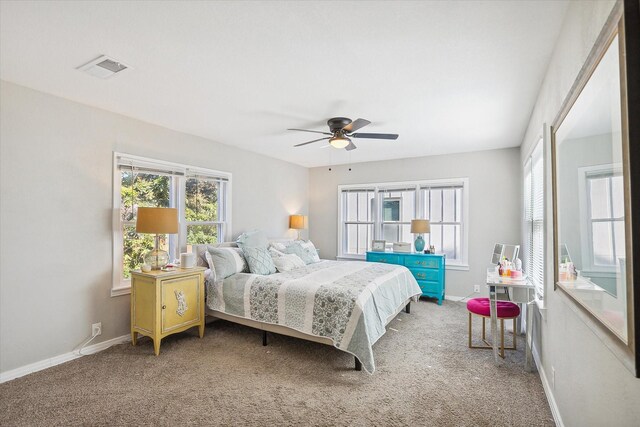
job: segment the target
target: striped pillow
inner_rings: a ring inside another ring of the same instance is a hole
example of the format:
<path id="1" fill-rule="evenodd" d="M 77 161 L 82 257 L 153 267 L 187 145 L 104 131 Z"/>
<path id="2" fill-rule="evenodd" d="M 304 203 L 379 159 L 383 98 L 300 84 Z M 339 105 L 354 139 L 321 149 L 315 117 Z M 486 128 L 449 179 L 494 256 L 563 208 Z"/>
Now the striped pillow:
<path id="1" fill-rule="evenodd" d="M 237 273 L 248 271 L 247 263 L 241 249 L 232 247 L 223 247 L 213 248 L 209 247 L 205 255 L 209 264 L 209 268 L 215 271 L 216 280 L 220 280 Z"/>

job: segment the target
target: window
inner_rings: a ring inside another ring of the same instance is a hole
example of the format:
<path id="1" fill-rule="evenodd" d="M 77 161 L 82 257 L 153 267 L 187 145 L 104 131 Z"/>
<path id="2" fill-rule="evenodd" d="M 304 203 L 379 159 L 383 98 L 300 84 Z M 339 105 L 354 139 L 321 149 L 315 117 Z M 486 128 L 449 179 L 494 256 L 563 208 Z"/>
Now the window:
<path id="1" fill-rule="evenodd" d="M 543 144 L 541 138 L 536 145 L 530 157 L 526 162 L 524 168 L 525 173 L 524 182 L 524 222 L 526 246 L 526 251 L 524 259 L 524 270 L 535 289 L 537 299 L 543 300 L 544 296 L 544 179 L 543 156 Z"/>
<path id="2" fill-rule="evenodd" d="M 618 267 L 618 260 L 625 257 L 624 193 L 622 172 L 619 166 L 609 164 L 579 168 L 580 180 L 579 186 L 580 200 L 582 206 L 581 211 L 586 213 L 585 217 L 581 219 L 581 226 L 585 233 L 587 238 L 582 241 L 583 268 L 589 273 L 598 272 L 602 273 L 615 271 Z"/>
<path id="3" fill-rule="evenodd" d="M 457 266 L 467 268 L 467 238 L 468 232 L 465 221 L 468 216 L 468 178 L 459 179 L 359 185 L 339 185 L 339 206 L 338 258 L 347 258 L 364 259 L 365 252 L 371 249 L 371 240 L 384 240 L 389 244 L 396 242 L 414 242 L 415 236 L 410 232 L 412 219 L 421 218 L 429 219 L 431 224 L 431 232 L 425 236 L 426 243 L 435 246 L 437 252 L 446 254 L 448 267 Z"/>
<path id="4" fill-rule="evenodd" d="M 382 200 L 383 212 L 381 225 L 382 227 L 381 239 L 390 242 L 411 242 L 415 240 L 410 233 L 410 225 L 412 219 L 418 218 L 416 211 L 416 187 L 410 188 L 387 190 L 381 190 L 379 194 Z"/>
<path id="5" fill-rule="evenodd" d="M 370 248 L 370 241 L 373 237 L 373 233 L 374 219 L 373 221 L 374 207 L 373 201 L 374 195 L 374 191 L 365 189 L 352 189 L 341 192 L 344 219 L 343 226 L 345 239 L 344 244 L 345 251 L 348 253 L 363 254 Z"/>
<path id="6" fill-rule="evenodd" d="M 113 244 L 114 266 L 112 295 L 129 293 L 130 281 L 130 271 L 139 267 L 143 255 L 154 247 L 154 236 L 149 234 L 139 234 L 135 232 L 137 207 L 170 207 L 178 209 L 180 226 L 178 235 L 160 236 L 160 247 L 169 252 L 171 260 L 177 258 L 180 252 L 186 250 L 188 245 L 223 241 L 229 232 L 230 205 L 228 200 L 231 174 L 117 153 L 114 153 L 114 211 Z"/>
<path id="7" fill-rule="evenodd" d="M 185 197 L 186 243 L 190 245 L 195 244 L 216 243 L 222 240 L 217 236 L 224 236 L 225 232 L 226 192 L 227 181 L 218 178 L 207 176 L 195 176 L 186 178 Z"/>
<path id="8" fill-rule="evenodd" d="M 421 198 L 423 202 L 423 210 L 426 218 L 430 220 L 430 231 L 426 243 L 441 249 L 441 252 L 447 255 L 447 260 L 454 259 L 459 259 L 461 256 L 462 243 L 461 239 L 463 226 L 462 219 L 462 198 L 463 188 L 461 184 L 448 187 L 438 186 L 422 186 L 420 190 L 422 194 Z"/>

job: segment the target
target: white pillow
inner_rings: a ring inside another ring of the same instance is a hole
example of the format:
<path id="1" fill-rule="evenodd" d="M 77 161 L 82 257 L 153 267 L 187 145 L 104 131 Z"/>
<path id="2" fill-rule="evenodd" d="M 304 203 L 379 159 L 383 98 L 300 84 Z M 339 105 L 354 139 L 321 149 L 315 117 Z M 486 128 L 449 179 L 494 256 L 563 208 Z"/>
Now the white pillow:
<path id="1" fill-rule="evenodd" d="M 273 259 L 281 257 L 286 255 L 286 253 L 277 249 L 272 246 L 268 248 L 269 253 Z"/>
<path id="2" fill-rule="evenodd" d="M 308 250 L 313 259 L 313 262 L 319 262 L 320 260 L 320 256 L 319 258 L 318 252 L 315 246 L 311 240 L 306 240 L 308 241 L 303 241 L 302 240 L 301 245 L 303 248 Z"/>
<path id="3" fill-rule="evenodd" d="M 320 261 L 317 250 L 311 241 L 303 241 L 299 240 L 290 245 L 286 249 L 286 253 L 291 254 L 296 254 L 307 264 L 315 263 Z"/>
<path id="4" fill-rule="evenodd" d="M 283 254 L 283 256 L 276 257 L 272 258 L 276 268 L 279 272 L 284 272 L 292 270 L 297 268 L 304 267 L 306 264 L 301 258 L 294 254 Z"/>
<path id="5" fill-rule="evenodd" d="M 286 243 L 282 242 L 271 242 L 270 245 L 270 249 L 272 248 L 282 253 L 283 253 L 286 251 L 286 247 L 292 243 L 291 241 L 287 241 Z"/>

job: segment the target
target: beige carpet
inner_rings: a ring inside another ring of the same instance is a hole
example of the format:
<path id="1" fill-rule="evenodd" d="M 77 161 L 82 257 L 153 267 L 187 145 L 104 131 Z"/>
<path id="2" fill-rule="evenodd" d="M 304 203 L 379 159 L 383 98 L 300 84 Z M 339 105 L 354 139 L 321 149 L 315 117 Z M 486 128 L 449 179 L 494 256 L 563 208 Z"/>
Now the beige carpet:
<path id="1" fill-rule="evenodd" d="M 137 347 L 125 344 L 0 385 L 0 426 L 41 425 L 358 425 L 396 426 L 411 425 L 475 426 L 511 426 L 554 425 L 538 374 L 523 372 L 523 351 L 510 352 L 505 363 L 498 367 L 493 364 L 490 351 L 467 349 L 467 312 L 464 304 L 446 301 L 442 307 L 428 300 L 412 304 L 412 314 L 402 313 L 389 325 L 391 329 L 373 346 L 377 369 L 373 375 L 353 370 L 353 357 L 331 347 L 269 333 L 269 347 L 261 346 L 261 331 L 222 321 L 213 322 L 207 326 L 204 339 L 198 339 L 195 330 L 164 339 L 159 357 L 154 356 L 151 341 L 143 337 Z"/>

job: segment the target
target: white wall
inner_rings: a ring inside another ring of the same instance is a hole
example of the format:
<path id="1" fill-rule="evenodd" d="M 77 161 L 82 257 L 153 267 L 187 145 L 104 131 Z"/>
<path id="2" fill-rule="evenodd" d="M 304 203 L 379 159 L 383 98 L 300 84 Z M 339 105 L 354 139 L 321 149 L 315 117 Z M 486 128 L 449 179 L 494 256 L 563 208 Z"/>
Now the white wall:
<path id="1" fill-rule="evenodd" d="M 466 297 L 473 293 L 473 285 L 484 285 L 486 281 L 486 267 L 490 265 L 490 259 L 495 242 L 520 243 L 521 184 L 520 179 L 519 148 L 511 148 L 450 155 L 434 156 L 336 166 L 312 168 L 310 172 L 310 214 L 309 221 L 310 237 L 319 248 L 324 259 L 335 259 L 337 248 L 338 205 L 337 186 L 341 184 L 354 184 L 465 177 L 469 177 L 469 271 L 446 270 L 446 296 Z M 480 286 L 484 293 L 486 287 Z"/>
<path id="2" fill-rule="evenodd" d="M 640 382 L 602 342 L 582 317 L 574 310 L 571 302 L 559 291 L 553 291 L 553 262 L 552 249 L 553 241 L 550 166 L 550 145 L 545 145 L 546 191 L 546 241 L 548 249 L 546 253 L 546 312 L 544 318 L 535 312 L 536 347 L 542 361 L 541 372 L 549 379 L 555 369 L 555 387 L 551 390 L 563 423 L 568 426 L 637 426 L 640 419 Z M 571 2 L 558 41 L 522 144 L 521 157 L 522 164 L 530 153 L 541 132 L 544 123 L 552 123 L 589 53 L 613 6 L 613 1 Z"/>
<path id="3" fill-rule="evenodd" d="M 112 152 L 115 151 L 231 172 L 233 176 L 232 232 L 234 237 L 243 231 L 255 228 L 263 229 L 273 237 L 291 237 L 295 235 L 288 227 L 288 214 L 308 211 L 308 170 L 302 167 L 142 122 L 1 81 L 0 126 L 0 195 L 0 372 L 6 371 L 71 351 L 90 335 L 90 324 L 100 321 L 103 327 L 102 341 L 129 333 L 129 296 L 110 297 L 112 262 L 111 214 L 112 206 Z"/>

